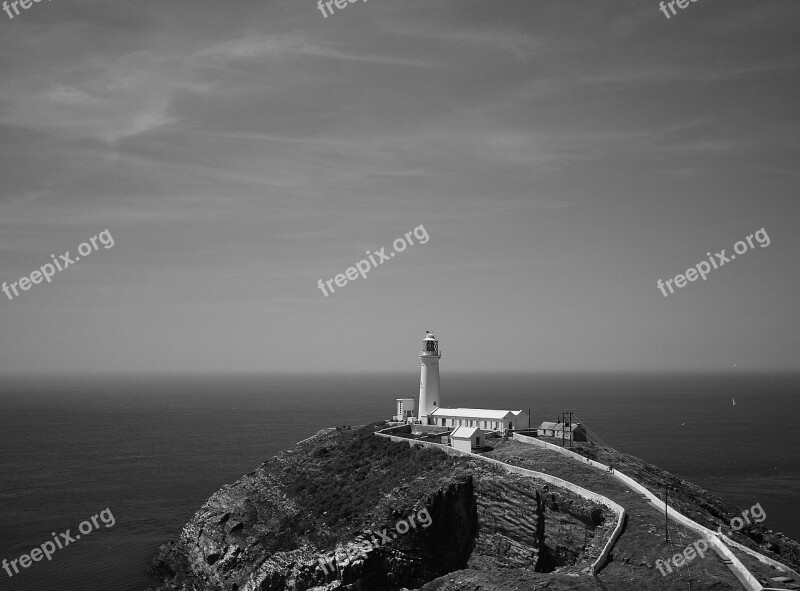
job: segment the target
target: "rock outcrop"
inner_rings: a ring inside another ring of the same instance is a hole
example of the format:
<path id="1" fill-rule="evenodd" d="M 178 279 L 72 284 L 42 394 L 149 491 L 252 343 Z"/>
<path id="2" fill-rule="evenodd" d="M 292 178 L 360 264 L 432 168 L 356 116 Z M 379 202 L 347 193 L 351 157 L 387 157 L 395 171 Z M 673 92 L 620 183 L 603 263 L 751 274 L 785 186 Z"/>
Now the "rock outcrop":
<path id="1" fill-rule="evenodd" d="M 270 460 L 232 485 L 225 486 L 211 497 L 184 528 L 178 541 L 162 546 L 152 571 L 164 582 L 161 591 L 220 590 L 241 591 L 273 591 L 413 589 L 458 570 L 527 569 L 533 572 L 546 572 L 575 562 L 598 549 L 591 544 L 597 534 L 606 535 L 607 510 L 566 492 L 538 489 L 530 479 L 510 475 L 468 458 L 453 458 L 435 450 L 417 448 L 373 436 L 371 428 L 327 430 Z"/>
<path id="2" fill-rule="evenodd" d="M 152 570 L 162 585 L 157 591 L 388 591 L 416 589 L 423 591 L 467 590 L 494 591 L 541 589 L 596 589 L 600 583 L 580 570 L 599 556 L 616 522 L 614 512 L 570 491 L 536 479 L 507 473 L 489 462 L 375 436 L 373 427 L 326 429 L 262 464 L 259 468 L 213 494 L 186 525 L 177 541 L 162 546 Z M 653 588 L 654 582 L 670 586 L 673 582 L 655 573 L 652 561 L 662 550 L 643 548 L 644 541 L 654 537 L 646 508 L 633 504 L 633 531 L 622 535 L 618 557 L 612 554 L 606 580 L 621 588 Z M 710 521 L 728 514 L 720 500 L 688 483 L 674 484 L 686 505 L 696 508 L 697 517 Z M 697 588 L 737 589 L 735 577 L 721 573 Z M 491 451 L 524 466 L 520 448 L 504 442 Z M 554 469 L 580 474 L 582 463 L 555 458 Z M 591 487 L 603 484 L 591 470 L 573 482 Z M 798 544 L 786 539 L 785 556 L 792 556 Z M 758 536 L 762 547 L 771 543 L 756 529 L 748 536 Z"/>

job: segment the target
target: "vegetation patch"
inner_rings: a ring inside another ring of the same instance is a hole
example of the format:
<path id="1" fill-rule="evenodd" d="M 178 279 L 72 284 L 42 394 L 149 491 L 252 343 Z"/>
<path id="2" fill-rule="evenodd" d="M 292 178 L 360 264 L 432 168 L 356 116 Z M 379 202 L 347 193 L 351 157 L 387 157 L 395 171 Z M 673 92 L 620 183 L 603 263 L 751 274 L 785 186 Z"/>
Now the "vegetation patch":
<path id="1" fill-rule="evenodd" d="M 374 424 L 361 428 L 340 427 L 313 443 L 317 446 L 311 454 L 312 462 L 307 456 L 301 461 L 292 462 L 284 472 L 285 492 L 302 510 L 302 515 L 291 526 L 292 530 L 317 538 L 319 542 L 331 542 L 311 535 L 321 522 L 330 529 L 346 529 L 344 522 L 357 526 L 367 523 L 373 511 L 391 490 L 419 479 L 453 474 L 453 466 L 463 461 L 450 457 L 438 450 L 416 445 L 412 446 L 375 436 L 374 432 L 385 425 Z"/>

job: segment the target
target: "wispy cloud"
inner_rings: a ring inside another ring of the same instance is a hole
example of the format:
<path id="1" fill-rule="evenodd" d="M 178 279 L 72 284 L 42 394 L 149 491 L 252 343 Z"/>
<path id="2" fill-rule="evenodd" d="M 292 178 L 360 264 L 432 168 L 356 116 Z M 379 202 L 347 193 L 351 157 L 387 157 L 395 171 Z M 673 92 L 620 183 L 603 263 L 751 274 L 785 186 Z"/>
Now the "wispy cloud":
<path id="1" fill-rule="evenodd" d="M 432 64 L 427 61 L 409 59 L 404 57 L 371 53 L 358 53 L 342 50 L 333 45 L 327 46 L 311 42 L 303 36 L 282 34 L 257 36 L 249 34 L 245 37 L 219 43 L 198 52 L 193 58 L 204 63 L 209 59 L 223 64 L 233 60 L 249 60 L 261 58 L 297 58 L 308 57 L 329 60 L 339 60 L 405 67 L 427 67 Z"/>
<path id="2" fill-rule="evenodd" d="M 785 272 L 797 247 L 790 225 L 796 217 L 798 139 L 797 4 L 782 0 L 752 4 L 695 3 L 680 21 L 667 22 L 654 6 L 627 0 L 612 6 L 601 3 L 471 2 L 452 0 L 360 3 L 324 20 L 312 1 L 284 2 L 174 0 L 164 3 L 89 0 L 73 5 L 51 3 L 26 19 L 4 22 L 0 44 L 0 132 L 5 156 L 0 161 L 0 279 L 17 280 L 53 251 L 66 250 L 108 226 L 119 243 L 113 250 L 54 284 L 0 308 L 5 330 L 19 336 L 0 345 L 5 367 L 68 367 L 67 344 L 95 336 L 85 356 L 87 367 L 146 369 L 173 363 L 174 369 L 263 367 L 331 369 L 352 363 L 340 345 L 343 333 L 400 334 L 424 315 L 477 342 L 498 326 L 513 327 L 506 366 L 533 369 L 565 363 L 547 344 L 573 339 L 570 364 L 622 368 L 633 358 L 663 368 L 663 356 L 648 352 L 636 335 L 660 333 L 659 352 L 707 331 L 720 352 L 743 346 L 724 311 L 711 310 L 710 301 L 746 311 L 756 301 L 764 316 L 748 320 L 754 343 L 772 343 L 791 316 L 796 280 Z M 669 305 L 688 307 L 666 311 L 652 282 L 654 269 L 672 269 L 730 238 L 730 226 L 767 225 L 776 242 L 755 272 L 744 265 Z M 322 298 L 314 284 L 422 222 L 432 241 L 334 300 Z M 769 346 L 747 352 L 764 365 L 781 350 Z M 482 362 L 478 345 L 465 348 L 464 367 Z M 366 353 L 372 363 L 385 363 L 377 349 Z M 58 338 L 45 319 L 58 318 Z M 289 352 L 296 347 L 308 353 L 302 361 Z"/>

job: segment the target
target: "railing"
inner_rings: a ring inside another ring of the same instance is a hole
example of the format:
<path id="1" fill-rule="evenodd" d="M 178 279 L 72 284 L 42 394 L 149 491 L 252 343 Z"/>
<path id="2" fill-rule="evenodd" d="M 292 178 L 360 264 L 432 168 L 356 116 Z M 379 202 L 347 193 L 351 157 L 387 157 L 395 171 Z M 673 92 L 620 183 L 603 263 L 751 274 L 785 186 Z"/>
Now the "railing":
<path id="1" fill-rule="evenodd" d="M 422 350 L 424 351 L 420 351 L 419 355 L 420 357 L 441 356 L 441 350 L 435 351 L 426 351 Z"/>
<path id="2" fill-rule="evenodd" d="M 453 448 L 447 445 L 395 436 L 387 433 L 388 429 L 375 432 L 375 435 L 387 438 L 397 442 L 407 443 L 412 446 L 418 445 L 440 449 L 449 455 L 469 456 L 501 467 L 509 472 L 534 477 L 554 485 L 571 491 L 591 501 L 602 504 L 614 512 L 617 516 L 616 526 L 606 543 L 599 557 L 588 567 L 581 570 L 587 574 L 596 575 L 607 560 L 611 550 L 622 532 L 627 516 L 624 508 L 607 497 L 581 487 L 573 483 L 545 473 L 530 470 L 478 454 Z"/>
<path id="3" fill-rule="evenodd" d="M 764 591 L 764 588 L 723 542 L 718 538 L 719 534 L 686 517 L 672 508 L 669 515 L 673 520 L 695 531 L 708 541 L 711 546 L 722 559 L 726 560 L 730 569 L 748 591 Z M 547 448 L 599 469 L 608 470 L 609 467 L 597 461 L 586 458 L 570 450 L 529 437 L 521 436 L 515 434 L 513 438 L 520 442 Z M 659 513 L 666 512 L 665 503 L 642 485 L 626 475 L 616 470 L 611 473 L 612 477 L 623 482 L 628 487 L 647 498 L 650 503 Z"/>

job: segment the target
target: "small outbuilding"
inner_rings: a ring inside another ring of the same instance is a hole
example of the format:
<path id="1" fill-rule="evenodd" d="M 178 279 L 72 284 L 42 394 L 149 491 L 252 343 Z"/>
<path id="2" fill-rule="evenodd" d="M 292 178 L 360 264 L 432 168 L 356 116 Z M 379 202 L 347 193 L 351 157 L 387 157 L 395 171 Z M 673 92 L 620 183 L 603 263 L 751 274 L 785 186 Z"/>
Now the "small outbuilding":
<path id="1" fill-rule="evenodd" d="M 560 429 L 560 428 L 560 423 L 550 422 L 544 422 L 537 428 L 538 436 L 543 437 L 555 437 L 556 430 Z M 559 438 L 560 436 L 560 430 L 559 431 Z"/>
<path id="2" fill-rule="evenodd" d="M 470 452 L 475 448 L 483 445 L 485 438 L 482 430 L 477 427 L 468 427 L 462 426 L 455 429 L 450 435 L 451 445 L 454 449 Z"/>
<path id="3" fill-rule="evenodd" d="M 396 413 L 393 417 L 394 421 L 406 422 L 412 419 L 416 416 L 416 400 L 413 398 L 398 398 L 396 401 Z"/>
<path id="4" fill-rule="evenodd" d="M 570 424 L 566 424 L 559 422 L 543 422 L 537 429 L 538 437 L 551 437 L 561 439 L 563 435 L 564 441 L 574 441 L 583 442 L 587 441 L 587 433 L 585 427 L 580 423 L 574 422 Z"/>
<path id="5" fill-rule="evenodd" d="M 588 440 L 586 428 L 580 423 L 574 422 L 567 426 L 565 436 L 566 440 L 581 442 L 585 442 Z"/>

